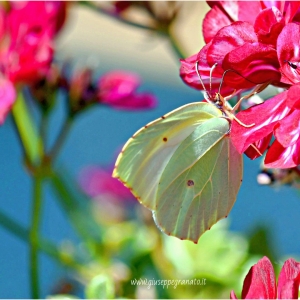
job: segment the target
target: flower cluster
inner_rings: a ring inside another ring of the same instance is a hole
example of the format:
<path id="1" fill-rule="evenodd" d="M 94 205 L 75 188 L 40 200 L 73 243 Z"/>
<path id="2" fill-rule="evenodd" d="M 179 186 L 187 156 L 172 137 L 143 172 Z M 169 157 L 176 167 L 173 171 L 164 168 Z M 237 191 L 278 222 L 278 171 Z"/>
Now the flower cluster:
<path id="1" fill-rule="evenodd" d="M 203 33 L 206 44 L 198 53 L 182 61 L 180 72 L 182 79 L 190 86 L 201 89 L 199 79 L 195 70 L 195 64 L 198 60 L 199 72 L 204 80 L 204 85 L 208 84 L 211 67 L 217 63 L 213 76 L 220 79 L 226 70 L 234 70 L 226 73 L 221 94 L 228 95 L 233 92 L 242 92 L 260 84 L 265 85 L 269 84 L 287 89 L 281 93 L 259 105 L 254 106 L 237 114 L 236 117 L 244 124 L 256 124 L 250 128 L 233 121 L 231 129 L 231 137 L 234 144 L 240 153 L 244 152 L 252 159 L 256 158 L 268 149 L 265 160 L 265 166 L 269 168 L 291 168 L 300 164 L 300 122 L 300 75 L 299 71 L 300 65 L 299 41 L 300 37 L 300 1 L 267 1 L 253 2 L 233 1 L 227 2 L 216 1 L 207 3 L 212 7 L 203 21 Z M 220 85 L 216 79 L 212 87 L 216 88 Z M 272 138 L 275 139 L 271 145 Z"/>
<path id="2" fill-rule="evenodd" d="M 0 56 L 0 92 L 1 96 L 0 103 L 0 124 L 4 122 L 6 116 L 14 102 L 16 97 L 16 86 L 23 84 L 30 84 L 41 78 L 48 70 L 53 58 L 54 46 L 53 41 L 56 35 L 64 23 L 66 12 L 66 2 L 54 1 L 39 1 L 37 2 L 11 2 L 8 4 L 3 2 L 0 7 L 0 41 L 1 45 Z M 32 15 L 36 16 L 33 19 Z"/>
<path id="3" fill-rule="evenodd" d="M 119 110 L 139 110 L 150 109 L 156 106 L 156 98 L 152 93 L 139 92 L 138 89 L 141 84 L 141 79 L 139 75 L 128 71 L 114 70 L 107 72 L 102 75 L 96 80 L 94 80 L 93 72 L 91 69 L 85 68 L 86 69 L 76 70 L 70 77 L 62 73 L 59 83 L 66 91 L 69 99 L 69 107 L 71 116 L 77 113 L 92 105 L 97 104 L 106 105 Z"/>

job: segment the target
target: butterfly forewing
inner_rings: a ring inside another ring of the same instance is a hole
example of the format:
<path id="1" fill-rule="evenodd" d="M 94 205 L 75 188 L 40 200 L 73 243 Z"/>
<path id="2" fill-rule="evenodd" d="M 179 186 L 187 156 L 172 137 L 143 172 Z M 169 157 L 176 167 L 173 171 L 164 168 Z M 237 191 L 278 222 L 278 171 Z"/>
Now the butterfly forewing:
<path id="1" fill-rule="evenodd" d="M 154 213 L 154 217 L 157 224 L 164 232 L 182 239 L 187 239 L 197 242 L 201 235 L 220 219 L 226 217 L 230 211 L 235 201 L 241 183 L 242 175 L 242 155 L 238 153 L 232 144 L 228 136 L 229 124 L 227 120 L 223 118 L 212 118 L 198 126 L 180 145 L 173 154 L 166 166 L 160 178 L 156 198 L 156 205 Z"/>
<path id="2" fill-rule="evenodd" d="M 222 115 L 221 111 L 211 104 L 201 102 L 189 104 L 179 108 L 160 118 L 150 123 L 133 135 L 133 137 L 126 143 L 117 159 L 116 165 L 113 173 L 113 177 L 119 178 L 132 192 L 142 204 L 154 211 L 156 204 L 156 194 L 161 175 L 169 161 L 180 144 L 201 124 L 211 119 L 217 119 Z"/>

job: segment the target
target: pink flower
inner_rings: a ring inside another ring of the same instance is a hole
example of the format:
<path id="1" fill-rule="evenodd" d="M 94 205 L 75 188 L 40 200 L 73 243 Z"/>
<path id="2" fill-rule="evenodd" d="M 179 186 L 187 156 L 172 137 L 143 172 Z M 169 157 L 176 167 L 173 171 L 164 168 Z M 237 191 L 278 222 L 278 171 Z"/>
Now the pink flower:
<path id="1" fill-rule="evenodd" d="M 279 275 L 277 286 L 274 270 L 270 261 L 267 257 L 263 257 L 258 263 L 251 267 L 244 281 L 242 293 L 242 299 L 298 299 L 298 294 L 300 279 L 300 263 L 298 263 L 292 258 L 288 259 L 284 264 Z M 237 298 L 233 290 L 230 295 L 230 299 L 237 299 Z"/>
<path id="2" fill-rule="evenodd" d="M 236 72 L 227 72 L 224 81 L 221 92 L 223 96 L 229 95 L 234 87 L 237 92 L 254 87 L 258 84 L 266 83 L 290 89 L 258 105 L 250 108 L 237 114 L 236 118 L 245 124 L 256 124 L 251 127 L 245 127 L 233 121 L 231 129 L 231 137 L 234 144 L 240 153 L 244 153 L 252 159 L 259 157 L 268 149 L 265 160 L 266 168 L 291 168 L 300 164 L 300 126 L 299 122 L 300 114 L 299 94 L 300 90 L 300 56 L 299 52 L 300 30 L 299 22 L 300 18 L 299 1 L 267 1 L 243 3 L 238 1 L 226 2 L 217 1 L 210 3 L 211 11 L 206 15 L 203 26 L 204 34 L 207 45 L 201 49 L 198 54 L 182 61 L 180 73 L 183 80 L 190 86 L 202 89 L 194 67 L 197 60 L 199 65 L 199 72 L 203 78 L 207 89 L 210 89 L 207 85 L 211 67 L 218 63 L 213 73 L 214 83 L 221 78 L 226 70 L 232 70 Z M 275 137 L 273 144 L 269 146 L 273 137 Z M 213 93 L 217 87 L 213 84 Z"/>
<path id="3" fill-rule="evenodd" d="M 100 102 L 108 105 L 118 109 L 132 110 L 153 108 L 156 104 L 156 98 L 152 94 L 146 93 L 137 93 L 136 91 L 139 86 L 141 82 L 140 77 L 135 74 L 123 71 L 112 71 L 105 74 L 99 79 L 98 86 L 99 89 L 98 96 Z"/>
<path id="4" fill-rule="evenodd" d="M 4 123 L 6 115 L 10 110 L 15 100 L 16 96 L 16 92 L 12 83 L 4 78 L 0 78 L 0 125 Z"/>
<path id="5" fill-rule="evenodd" d="M 237 118 L 246 124 L 255 124 L 255 126 L 248 128 L 243 127 L 236 122 L 232 123 L 231 134 L 232 140 L 236 147 L 241 153 L 245 151 L 248 156 L 253 159 L 259 156 L 250 144 L 254 144 L 259 150 L 261 154 L 268 148 L 273 134 L 276 139 L 270 147 L 266 155 L 265 162 L 266 167 L 271 168 L 291 168 L 300 164 L 300 126 L 299 122 L 300 114 L 300 78 L 298 62 L 300 61 L 299 47 L 300 33 L 300 25 L 293 23 L 289 23 L 284 27 L 277 40 L 277 49 L 281 73 L 282 74 L 281 81 L 287 84 L 293 84 L 289 89 L 259 105 L 253 107 L 237 114 Z M 262 147 L 263 140 L 265 141 Z"/>
<path id="6" fill-rule="evenodd" d="M 234 121 L 231 128 L 231 139 L 238 151 L 241 153 L 247 150 L 254 143 L 261 143 L 262 140 L 274 134 L 276 139 L 268 150 L 265 160 L 265 166 L 268 168 L 291 168 L 300 164 L 300 85 L 294 85 L 288 90 L 270 99 L 259 105 L 254 106 L 237 114 L 236 117 L 245 124 L 256 124 L 252 127 L 246 128 Z M 262 154 L 268 147 L 271 138 L 268 138 L 268 142 L 264 143 L 264 147 L 258 148 Z M 250 156 L 250 158 L 257 158 Z"/>
<path id="7" fill-rule="evenodd" d="M 208 2 L 212 8 L 205 17 L 203 24 L 203 34 L 207 45 L 201 49 L 199 53 L 181 61 L 180 75 L 185 83 L 193 87 L 203 89 L 199 84 L 199 80 L 195 70 L 195 61 L 199 61 L 199 72 L 206 82 L 209 77 L 209 71 L 214 64 L 218 64 L 213 74 L 213 78 L 221 78 L 226 70 L 230 69 L 237 72 L 228 72 L 224 79 L 224 88 L 233 88 L 237 90 L 251 88 L 258 84 L 269 82 L 272 85 L 284 87 L 291 82 L 285 80 L 281 80 L 281 72 L 283 60 L 278 54 L 275 47 L 280 47 L 280 41 L 279 37 L 284 28 L 291 22 L 300 20 L 298 10 L 299 2 L 288 1 L 284 2 L 278 1 L 272 2 L 271 6 L 269 2 L 218 1 Z M 227 91 L 222 91 L 222 95 L 227 95 Z"/>
<path id="8" fill-rule="evenodd" d="M 33 83 L 42 77 L 48 70 L 53 57 L 53 40 L 56 34 L 64 22 L 66 10 L 66 4 L 58 1 L 34 1 L 30 2 L 11 2 L 9 10 L 6 11 L 2 5 L 0 8 L 0 23 L 1 27 L 0 32 L 0 76 L 5 78 L 15 85 Z M 14 100 L 6 101 L 0 99 L 1 103 L 1 109 L 0 118 L 3 122 Z"/>
<path id="9" fill-rule="evenodd" d="M 88 167 L 82 171 L 79 179 L 80 185 L 84 192 L 91 197 L 96 197 L 100 195 L 112 195 L 115 199 L 119 200 L 136 201 L 132 195 L 129 189 L 124 186 L 120 181 L 116 179 L 111 176 L 112 172 L 112 168 L 108 169 L 92 166 L 94 167 Z"/>

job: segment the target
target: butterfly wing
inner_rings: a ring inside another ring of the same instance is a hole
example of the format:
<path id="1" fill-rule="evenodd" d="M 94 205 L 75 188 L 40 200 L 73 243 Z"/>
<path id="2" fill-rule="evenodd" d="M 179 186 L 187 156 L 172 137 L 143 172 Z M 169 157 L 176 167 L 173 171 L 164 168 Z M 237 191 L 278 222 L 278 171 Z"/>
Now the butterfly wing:
<path id="1" fill-rule="evenodd" d="M 230 139 L 227 135 L 229 128 L 229 124 L 227 120 L 223 118 L 211 118 L 195 128 L 191 134 L 184 140 L 172 155 L 166 166 L 160 178 L 156 198 L 156 205 L 154 211 L 154 218 L 159 228 L 168 234 L 183 239 L 193 240 L 196 243 L 201 235 L 219 220 L 227 216 L 231 209 L 235 201 L 242 179 L 242 155 L 237 152 Z"/>
<path id="2" fill-rule="evenodd" d="M 156 206 L 156 197 L 158 186 L 162 173 L 176 150 L 183 141 L 200 125 L 213 118 L 213 120 L 222 115 L 221 111 L 211 104 L 203 102 L 193 103 L 181 107 L 150 123 L 138 131 L 128 141 L 123 148 L 117 159 L 113 175 L 115 177 L 122 181 L 124 185 L 128 187 L 139 201 L 148 208 L 154 210 Z M 174 175 L 169 173 L 169 177 Z"/>

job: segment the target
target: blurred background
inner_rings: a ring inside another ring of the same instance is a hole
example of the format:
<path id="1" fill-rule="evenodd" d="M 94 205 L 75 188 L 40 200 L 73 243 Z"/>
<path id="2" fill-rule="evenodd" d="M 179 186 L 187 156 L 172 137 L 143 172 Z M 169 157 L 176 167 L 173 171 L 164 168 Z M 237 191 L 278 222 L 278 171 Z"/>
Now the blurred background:
<path id="1" fill-rule="evenodd" d="M 260 166 L 260 160 L 251 161 L 244 157 L 244 180 L 235 205 L 226 221 L 221 221 L 201 237 L 198 245 L 166 236 L 157 229 L 149 212 L 126 192 L 85 195 L 80 184 L 86 186 L 93 180 L 102 180 L 111 170 L 118 153 L 123 145 L 134 132 L 147 123 L 172 110 L 188 103 L 199 101 L 203 98 L 201 93 L 185 85 L 179 77 L 179 61 L 167 38 L 150 31 L 122 23 L 83 4 L 70 3 L 66 22 L 57 39 L 55 58 L 58 63 L 70 62 L 73 71 L 88 67 L 93 69 L 95 79 L 110 70 L 124 70 L 138 73 L 142 79 L 141 92 L 152 92 L 158 100 L 156 108 L 142 111 L 124 111 L 101 105 L 88 110 L 78 116 L 72 127 L 56 163 L 63 172 L 66 184 L 72 187 L 77 183 L 75 195 L 85 197 L 84 202 L 91 206 L 97 225 L 96 231 L 101 233 L 102 238 L 97 247 L 93 244 L 90 255 L 67 212 L 62 209 L 50 184 L 45 185 L 41 232 L 44 237 L 58 245 L 61 249 L 79 258 L 86 271 L 79 273 L 57 262 L 42 252 L 40 257 L 41 297 L 65 293 L 80 297 L 102 296 L 106 298 L 124 297 L 133 298 L 227 298 L 233 288 L 239 296 L 244 276 L 251 265 L 264 255 L 268 256 L 276 267 L 280 268 L 285 258 L 292 256 L 296 258 L 300 256 L 298 233 L 300 214 L 299 191 L 289 186 L 272 187 L 258 185 L 257 176 Z M 8 117 L 0 129 L 1 144 L 0 151 L 0 180 L 1 210 L 28 228 L 31 215 L 31 196 L 32 182 L 25 167 L 19 142 L 16 135 L 12 118 Z M 0 298 L 30 298 L 29 248 L 27 243 L 0 227 L 0 238 L 2 242 L 0 249 Z M 185 2 L 173 29 L 186 57 L 196 53 L 203 45 L 201 26 L 203 18 L 209 8 L 205 2 Z M 207 278 L 206 286 L 180 286 L 175 289 L 158 287 L 132 286 L 129 281 L 134 278 L 181 279 Z M 64 119 L 66 106 L 59 96 L 49 122 L 49 141 L 54 140 Z M 37 115 L 36 108 L 30 103 L 33 114 Z M 81 227 L 80 220 L 76 226 Z"/>

